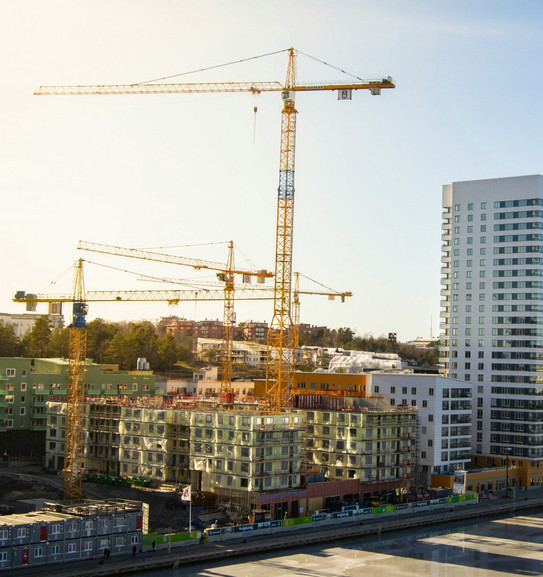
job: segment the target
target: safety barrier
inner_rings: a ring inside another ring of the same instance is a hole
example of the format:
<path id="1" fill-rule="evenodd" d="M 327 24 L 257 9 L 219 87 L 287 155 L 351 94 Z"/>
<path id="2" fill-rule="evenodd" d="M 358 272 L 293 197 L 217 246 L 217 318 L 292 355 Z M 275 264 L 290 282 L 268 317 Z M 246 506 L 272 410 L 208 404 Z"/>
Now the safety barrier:
<path id="1" fill-rule="evenodd" d="M 422 513 L 432 507 L 436 511 L 453 506 L 478 503 L 478 494 L 470 494 L 394 505 L 385 505 L 361 508 L 357 505 L 345 507 L 340 511 L 329 513 L 321 513 L 295 518 L 215 528 L 209 528 L 202 532 L 197 531 L 171 534 L 148 534 L 144 536 L 143 545 L 144 549 L 148 551 L 154 541 L 156 549 L 170 548 L 201 543 L 202 538 L 209 542 L 218 542 L 233 539 L 246 539 L 250 535 L 261 536 L 279 533 L 284 530 L 301 530 L 312 527 L 341 525 L 341 523 L 352 522 L 358 517 L 362 523 L 378 518 L 384 521 L 394 515 L 401 515 Z"/>

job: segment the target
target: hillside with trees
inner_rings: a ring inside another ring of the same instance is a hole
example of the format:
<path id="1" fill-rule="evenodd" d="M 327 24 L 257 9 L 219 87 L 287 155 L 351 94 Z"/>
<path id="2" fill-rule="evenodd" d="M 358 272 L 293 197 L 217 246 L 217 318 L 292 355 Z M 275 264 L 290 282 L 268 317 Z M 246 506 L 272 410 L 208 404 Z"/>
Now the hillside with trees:
<path id="1" fill-rule="evenodd" d="M 134 370 L 138 358 L 145 357 L 154 371 L 168 373 L 191 370 L 206 364 L 220 364 L 220 356 L 217 351 L 211 351 L 205 359 L 197 360 L 194 352 L 196 336 L 188 332 L 172 335 L 149 321 L 129 322 L 110 322 L 100 319 L 88 322 L 87 357 L 98 363 L 118 364 L 121 370 Z M 397 353 L 403 360 L 412 362 L 424 367 L 435 367 L 438 357 L 437 346 L 422 349 L 391 341 L 383 336 L 375 338 L 371 335 L 357 336 L 352 329 L 346 327 L 337 329 L 324 328 L 314 332 L 301 332 L 300 345 L 365 351 Z M 68 354 L 69 328 L 52 328 L 46 317 L 40 317 L 36 322 L 33 329 L 20 340 L 14 334 L 10 326 L 0 324 L 0 357 L 14 356 L 50 358 L 66 358 Z M 234 376 L 262 376 L 259 371 L 247 366 L 234 368 Z M 311 366 L 298 367 L 303 370 L 311 370 Z"/>

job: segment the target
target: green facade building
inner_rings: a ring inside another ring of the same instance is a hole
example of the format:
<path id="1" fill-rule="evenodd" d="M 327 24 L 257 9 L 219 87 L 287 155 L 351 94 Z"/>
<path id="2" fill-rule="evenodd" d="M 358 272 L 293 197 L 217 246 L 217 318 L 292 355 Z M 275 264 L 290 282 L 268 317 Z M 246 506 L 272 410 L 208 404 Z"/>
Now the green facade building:
<path id="1" fill-rule="evenodd" d="M 68 370 L 68 359 L 53 359 L 10 357 L 0 357 L 0 452 L 7 452 L 9 456 L 29 454 L 25 449 L 35 453 L 38 449 L 42 455 L 45 451 L 45 432 L 47 425 L 46 404 L 48 400 L 63 398 L 67 393 Z M 98 365 L 87 359 L 85 371 L 86 395 L 94 397 L 106 397 L 124 395 L 131 397 L 155 395 L 155 376 L 149 371 L 119 371 L 117 365 Z"/>

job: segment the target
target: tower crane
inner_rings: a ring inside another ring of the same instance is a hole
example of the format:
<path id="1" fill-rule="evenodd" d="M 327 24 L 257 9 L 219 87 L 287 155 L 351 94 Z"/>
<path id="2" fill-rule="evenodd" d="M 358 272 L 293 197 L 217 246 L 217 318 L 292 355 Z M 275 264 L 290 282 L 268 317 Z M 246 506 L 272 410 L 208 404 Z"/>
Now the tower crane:
<path id="1" fill-rule="evenodd" d="M 86 291 L 83 270 L 83 259 L 78 259 L 75 269 L 74 280 L 74 291 L 72 295 L 62 294 L 51 295 L 26 293 L 25 291 L 17 291 L 12 301 L 29 305 L 40 303 L 72 303 L 72 322 L 69 326 L 69 347 L 66 422 L 65 461 L 63 477 L 63 498 L 74 501 L 80 500 L 82 492 L 82 483 L 84 439 L 85 385 L 85 370 L 87 343 L 87 331 L 86 318 L 89 302 L 152 301 L 165 301 L 172 304 L 188 300 L 207 300 L 220 301 L 224 300 L 224 292 L 219 290 L 201 290 L 101 291 Z M 273 298 L 273 290 L 238 289 L 237 297 L 249 300 L 269 300 Z"/>
<path id="2" fill-rule="evenodd" d="M 81 496 L 83 453 L 84 417 L 85 371 L 87 335 L 86 316 L 88 308 L 86 299 L 82 262 L 81 258 L 75 271 L 73 302 L 73 318 L 69 330 L 69 356 L 67 394 L 66 429 L 65 450 L 65 463 L 63 477 L 63 495 L 66 500 L 78 500 Z"/>
<path id="3" fill-rule="evenodd" d="M 273 410 L 280 411 L 290 407 L 290 392 L 293 363 L 291 344 L 291 304 L 295 155 L 296 119 L 295 92 L 322 91 L 337 91 L 341 99 L 349 99 L 351 91 L 365 89 L 373 95 L 379 95 L 382 89 L 394 89 L 395 85 L 390 77 L 369 81 L 310 84 L 296 84 L 296 56 L 294 48 L 290 47 L 285 84 L 275 81 L 257 82 L 181 83 L 169 83 L 149 82 L 136 84 L 71 86 L 43 86 L 35 91 L 35 95 L 133 95 L 152 94 L 248 92 L 256 95 L 262 92 L 280 92 L 283 103 L 281 114 L 281 134 L 278 195 L 277 200 L 274 299 L 273 315 L 268 334 L 268 346 L 266 380 L 266 395 Z"/>
<path id="4" fill-rule="evenodd" d="M 293 356 L 295 350 L 299 345 L 300 319 L 300 305 L 299 294 L 309 294 L 327 296 L 331 299 L 340 298 L 343 303 L 346 297 L 352 297 L 352 292 L 349 291 L 341 292 L 329 290 L 330 291 L 310 291 L 300 290 L 299 281 L 300 273 L 296 272 L 294 274 L 295 279 L 294 284 L 293 299 L 292 303 L 293 313 L 292 336 L 292 346 Z"/>
<path id="5" fill-rule="evenodd" d="M 112 255 L 187 266 L 197 269 L 205 269 L 216 271 L 220 281 L 224 283 L 223 299 L 224 303 L 223 332 L 223 345 L 221 387 L 221 392 L 226 400 L 231 399 L 232 359 L 233 337 L 235 322 L 234 300 L 235 292 L 234 278 L 237 273 L 247 277 L 257 276 L 259 283 L 274 275 L 266 270 L 257 270 L 248 269 L 238 270 L 234 268 L 234 250 L 232 240 L 228 244 L 228 256 L 226 264 L 222 263 L 160 253 L 152 251 L 114 246 L 84 241 L 80 241 L 77 249 Z"/>

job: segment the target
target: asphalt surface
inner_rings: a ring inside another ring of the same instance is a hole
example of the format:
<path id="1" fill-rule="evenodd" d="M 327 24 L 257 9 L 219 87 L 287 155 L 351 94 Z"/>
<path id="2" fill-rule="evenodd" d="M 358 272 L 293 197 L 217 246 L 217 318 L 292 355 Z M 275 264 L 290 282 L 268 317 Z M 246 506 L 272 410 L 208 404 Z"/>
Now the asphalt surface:
<path id="1" fill-rule="evenodd" d="M 166 550 L 149 551 L 137 554 L 135 558 L 130 555 L 112 557 L 108 560 L 88 560 L 45 566 L 37 566 L 14 570 L 13 573 L 22 577 L 82 577 L 116 575 L 131 575 L 155 569 L 170 568 L 252 554 L 344 539 L 439 524 L 529 510 L 543 507 L 543 489 L 532 489 L 525 491 L 517 491 L 513 498 L 505 499 L 503 494 L 495 494 L 492 499 L 485 499 L 476 504 L 465 504 L 437 509 L 429 507 L 414 509 L 412 513 L 390 514 L 368 518 L 344 521 L 319 527 L 307 527 L 289 530 L 283 529 L 280 534 L 267 536 L 245 535 L 243 539 L 172 548 L 170 552 Z"/>

